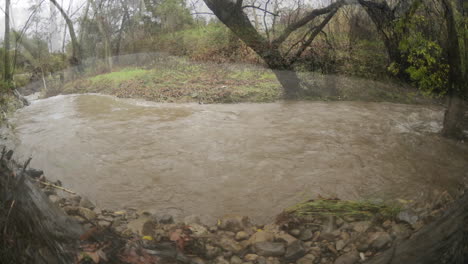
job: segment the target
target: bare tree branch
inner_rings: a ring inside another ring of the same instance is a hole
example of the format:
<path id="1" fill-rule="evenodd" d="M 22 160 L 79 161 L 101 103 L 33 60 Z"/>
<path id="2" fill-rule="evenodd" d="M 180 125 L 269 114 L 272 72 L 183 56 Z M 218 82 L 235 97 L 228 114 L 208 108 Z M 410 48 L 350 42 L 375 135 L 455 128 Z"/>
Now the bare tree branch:
<path id="1" fill-rule="evenodd" d="M 248 8 L 252 8 L 260 10 L 271 15 L 275 16 L 279 16 L 279 14 L 278 13 L 274 13 L 269 11 L 257 6 L 253 5 L 245 5 L 247 6 L 243 6 L 242 9 Z"/>
<path id="2" fill-rule="evenodd" d="M 291 64 L 297 61 L 303 53 L 310 45 L 316 37 L 323 29 L 333 17 L 336 13 L 338 9 L 335 9 L 327 15 L 323 21 L 316 27 L 314 29 L 309 37 L 303 44 L 290 61 Z"/>
<path id="3" fill-rule="evenodd" d="M 280 36 L 273 41 L 273 46 L 277 47 L 281 45 L 289 36 L 292 32 L 305 25 L 317 17 L 321 15 L 329 13 L 335 10 L 338 10 L 341 6 L 345 4 L 345 0 L 340 0 L 334 3 L 333 3 L 326 7 L 319 9 L 315 9 L 310 12 L 304 17 L 298 21 L 288 26 Z"/>

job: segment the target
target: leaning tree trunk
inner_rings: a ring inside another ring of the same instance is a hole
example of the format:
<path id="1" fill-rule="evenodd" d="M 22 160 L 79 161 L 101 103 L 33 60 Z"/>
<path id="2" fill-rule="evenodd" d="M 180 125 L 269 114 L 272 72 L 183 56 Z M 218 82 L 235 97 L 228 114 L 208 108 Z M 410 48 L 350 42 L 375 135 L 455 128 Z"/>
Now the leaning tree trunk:
<path id="1" fill-rule="evenodd" d="M 52 4 L 54 4 L 59 11 L 63 17 L 68 27 L 69 32 L 70 34 L 72 45 L 72 56 L 70 59 L 70 63 L 72 66 L 76 66 L 79 72 L 83 71 L 81 63 L 82 63 L 82 54 L 80 45 L 77 39 L 72 20 L 69 17 L 63 8 L 58 4 L 56 0 L 50 0 Z"/>
<path id="2" fill-rule="evenodd" d="M 84 231 L 82 227 L 76 220 L 69 217 L 55 205 L 51 203 L 48 197 L 37 186 L 30 177 L 30 173 L 26 168 L 28 162 L 24 165 L 20 166 L 11 159 L 12 151 L 6 152 L 4 148 L 0 158 L 0 201 L 3 207 L 5 204 L 7 210 L 6 219 L 0 222 L 1 227 L 2 236 L 8 244 L 2 244 L 2 248 L 6 246 L 11 248 L 11 242 L 16 244 L 11 249 L 20 253 L 18 257 L 24 263 L 74 263 L 76 254 L 76 244 L 80 236 Z"/>
<path id="3" fill-rule="evenodd" d="M 443 0 L 442 4 L 444 8 L 446 24 L 447 24 L 448 56 L 448 62 L 450 66 L 449 72 L 448 91 L 449 101 L 444 120 L 444 126 L 442 132 L 443 135 L 450 138 L 460 139 L 464 138 L 463 131 L 464 103 L 463 98 L 466 94 L 467 89 L 462 70 L 461 52 L 460 49 L 458 32 L 456 26 L 455 16 L 452 4 L 449 0 Z"/>
<path id="4" fill-rule="evenodd" d="M 452 205 L 439 219 L 424 227 L 409 239 L 403 242 L 395 243 L 395 245 L 382 254 L 371 259 L 365 264 L 461 264 L 465 264 L 468 260 L 466 254 L 468 242 L 468 191 L 463 196 Z"/>
<path id="5" fill-rule="evenodd" d="M 10 46 L 10 0 L 6 0 L 5 9 L 5 22 L 4 43 L 4 74 L 3 72 L 4 81 L 9 84 L 12 82 L 12 75 L 10 67 L 11 64 L 10 59 L 10 53 L 9 55 Z"/>

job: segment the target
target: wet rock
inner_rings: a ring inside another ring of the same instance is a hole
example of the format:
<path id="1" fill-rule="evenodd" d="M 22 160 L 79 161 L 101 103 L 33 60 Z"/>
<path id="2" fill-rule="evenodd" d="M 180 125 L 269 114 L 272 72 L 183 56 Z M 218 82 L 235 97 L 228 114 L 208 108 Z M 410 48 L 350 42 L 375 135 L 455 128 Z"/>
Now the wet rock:
<path id="1" fill-rule="evenodd" d="M 406 239 L 410 236 L 412 232 L 410 228 L 406 225 L 402 224 L 397 224 L 393 225 L 390 232 L 392 233 L 390 234 L 396 237 L 396 239 Z"/>
<path id="2" fill-rule="evenodd" d="M 393 224 L 391 220 L 387 220 L 383 222 L 382 225 L 383 228 L 387 229 L 391 228 Z"/>
<path id="3" fill-rule="evenodd" d="M 213 259 L 219 255 L 223 251 L 220 248 L 213 246 L 209 244 L 206 244 L 205 247 L 205 256 L 209 259 Z"/>
<path id="4" fill-rule="evenodd" d="M 345 241 L 343 240 L 338 240 L 337 242 L 336 240 L 335 246 L 337 251 L 341 251 L 346 245 Z"/>
<path id="5" fill-rule="evenodd" d="M 388 245 L 392 240 L 391 236 L 388 233 L 384 232 L 377 232 L 369 234 L 368 242 L 367 242 L 372 248 L 377 249 L 381 249 Z"/>
<path id="6" fill-rule="evenodd" d="M 316 258 L 317 257 L 312 254 L 308 254 L 295 262 L 298 264 L 313 264 Z"/>
<path id="7" fill-rule="evenodd" d="M 188 225 L 193 224 L 201 224 L 201 222 L 199 216 L 195 215 L 188 215 L 190 216 L 186 216 L 183 221 L 184 223 L 184 224 Z"/>
<path id="8" fill-rule="evenodd" d="M 266 231 L 259 231 L 252 235 L 248 241 L 248 244 L 251 245 L 261 242 L 269 242 L 274 240 L 275 236 L 274 234 Z"/>
<path id="9" fill-rule="evenodd" d="M 214 233 L 218 230 L 217 226 L 210 226 L 208 230 L 212 233 Z"/>
<path id="10" fill-rule="evenodd" d="M 335 240 L 336 237 L 340 236 L 341 232 L 340 230 L 335 230 L 333 231 L 324 231 L 320 233 L 320 239 L 324 240 L 331 241 Z"/>
<path id="11" fill-rule="evenodd" d="M 37 179 L 41 177 L 44 173 L 42 170 L 30 169 L 29 168 L 26 172 L 27 176 L 28 175 L 32 178 Z"/>
<path id="12" fill-rule="evenodd" d="M 198 257 L 194 257 L 196 258 L 192 258 L 191 260 L 193 264 L 205 264 L 205 262 L 202 258 Z"/>
<path id="13" fill-rule="evenodd" d="M 230 264 L 242 264 L 243 261 L 242 260 L 239 256 L 235 255 L 233 255 L 230 259 Z"/>
<path id="14" fill-rule="evenodd" d="M 302 241 L 301 240 L 297 240 L 293 242 L 287 247 L 285 256 L 284 257 L 286 261 L 290 262 L 294 262 L 300 258 L 301 258 L 306 254 L 306 250 Z"/>
<path id="15" fill-rule="evenodd" d="M 275 240 L 283 241 L 287 243 L 289 245 L 296 241 L 297 241 L 297 239 L 289 234 L 283 231 L 282 231 L 275 233 Z"/>
<path id="16" fill-rule="evenodd" d="M 245 231 L 240 231 L 236 233 L 235 238 L 235 239 L 239 241 L 244 240 L 250 237 L 249 236 Z"/>
<path id="17" fill-rule="evenodd" d="M 81 196 L 73 194 L 73 195 L 70 196 L 68 200 L 70 201 L 73 206 L 78 206 L 81 200 Z"/>
<path id="18" fill-rule="evenodd" d="M 229 264 L 229 260 L 228 262 L 223 256 L 218 256 L 220 257 L 217 257 L 214 263 L 217 264 Z"/>
<path id="19" fill-rule="evenodd" d="M 159 223 L 164 224 L 170 224 L 174 223 L 174 221 L 172 216 L 173 215 L 165 214 L 161 216 L 159 220 Z"/>
<path id="20" fill-rule="evenodd" d="M 224 237 L 215 243 L 222 248 L 227 251 L 232 251 L 230 252 L 238 253 L 244 249 L 244 247 L 234 240 L 230 238 L 226 237 Z"/>
<path id="21" fill-rule="evenodd" d="M 59 196 L 55 195 L 51 195 L 50 194 L 49 199 L 51 202 L 52 203 L 58 205 L 59 205 L 62 199 Z"/>
<path id="22" fill-rule="evenodd" d="M 258 264 L 267 264 L 267 261 L 265 257 L 261 256 L 260 255 L 256 262 Z"/>
<path id="23" fill-rule="evenodd" d="M 293 229 L 288 232 L 293 236 L 298 237 L 301 233 L 302 232 L 298 229 Z"/>
<path id="24" fill-rule="evenodd" d="M 88 220 L 92 220 L 96 218 L 97 216 L 97 214 L 93 211 L 87 208 L 81 207 L 79 207 L 78 210 L 78 214 Z"/>
<path id="25" fill-rule="evenodd" d="M 244 260 L 248 262 L 255 262 L 259 256 L 256 254 L 247 254 L 246 256 L 245 254 Z"/>
<path id="26" fill-rule="evenodd" d="M 298 238 L 303 241 L 305 241 L 309 240 L 313 237 L 313 233 L 312 230 L 308 229 L 306 229 L 302 231 Z"/>
<path id="27" fill-rule="evenodd" d="M 85 208 L 92 210 L 96 207 L 95 206 L 89 199 L 85 198 L 84 198 L 79 202 L 79 206 Z"/>
<path id="28" fill-rule="evenodd" d="M 411 209 L 407 209 L 403 211 L 402 211 L 397 215 L 397 219 L 401 221 L 407 222 L 413 226 L 415 226 L 418 220 L 419 220 L 419 216 L 412 210 Z"/>
<path id="29" fill-rule="evenodd" d="M 219 219 L 218 226 L 219 229 L 234 232 L 238 232 L 243 230 L 247 230 L 251 225 L 249 218 L 244 216 L 234 215 L 226 215 Z"/>
<path id="30" fill-rule="evenodd" d="M 125 210 L 122 210 L 114 212 L 111 214 L 115 217 L 124 217 L 128 214 L 127 213 Z"/>
<path id="31" fill-rule="evenodd" d="M 358 221 L 360 222 L 355 222 L 350 224 L 353 230 L 360 233 L 367 231 L 370 227 L 371 226 L 371 222 L 369 221 Z"/>
<path id="32" fill-rule="evenodd" d="M 268 257 L 266 261 L 266 264 L 281 264 L 280 260 L 277 258 L 272 257 Z"/>
<path id="33" fill-rule="evenodd" d="M 208 229 L 204 226 L 199 224 L 193 223 L 188 226 L 188 228 L 193 232 L 191 233 L 195 236 L 203 236 L 209 233 Z"/>
<path id="34" fill-rule="evenodd" d="M 285 254 L 285 248 L 283 243 L 274 242 L 270 242 L 264 241 L 266 242 L 258 242 L 254 244 L 253 245 L 253 249 L 255 253 L 261 256 L 270 257 L 277 257 L 281 256 Z"/>
<path id="35" fill-rule="evenodd" d="M 157 225 L 158 224 L 148 217 L 142 217 L 131 221 L 127 224 L 127 228 L 133 232 L 138 234 L 141 236 L 152 236 L 152 238 L 155 234 L 155 229 Z"/>
<path id="36" fill-rule="evenodd" d="M 335 260 L 334 264 L 354 264 L 358 262 L 360 258 L 358 252 L 354 251 L 342 255 Z"/>

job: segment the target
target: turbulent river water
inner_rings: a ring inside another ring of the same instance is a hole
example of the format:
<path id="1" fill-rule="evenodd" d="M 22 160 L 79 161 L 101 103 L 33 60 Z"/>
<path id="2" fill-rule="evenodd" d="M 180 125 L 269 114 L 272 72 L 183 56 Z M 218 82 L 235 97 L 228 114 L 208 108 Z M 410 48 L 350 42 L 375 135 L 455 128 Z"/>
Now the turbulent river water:
<path id="1" fill-rule="evenodd" d="M 437 191 L 454 191 L 468 179 L 468 149 L 466 145 L 441 138 L 437 133 L 441 128 L 443 109 L 435 106 L 420 106 L 383 103 L 345 102 L 283 102 L 264 104 L 234 104 L 212 105 L 184 104 L 161 104 L 89 94 L 60 96 L 33 101 L 31 105 L 18 111 L 13 120 L 18 141 L 17 157 L 24 160 L 32 156 L 32 167 L 44 170 L 48 178 L 61 180 L 66 186 L 89 198 L 103 208 L 133 207 L 172 214 L 177 217 L 194 214 L 200 215 L 205 222 L 211 222 L 226 213 L 237 213 L 249 216 L 259 223 L 268 221 L 283 209 L 297 202 L 318 196 L 352 199 L 374 198 L 385 199 L 429 199 Z"/>

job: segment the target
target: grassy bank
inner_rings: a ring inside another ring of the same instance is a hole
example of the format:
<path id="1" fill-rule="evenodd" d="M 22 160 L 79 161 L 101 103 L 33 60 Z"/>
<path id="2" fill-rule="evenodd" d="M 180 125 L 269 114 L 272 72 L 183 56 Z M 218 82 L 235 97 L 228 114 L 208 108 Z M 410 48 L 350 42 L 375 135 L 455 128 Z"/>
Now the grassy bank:
<path id="1" fill-rule="evenodd" d="M 271 102 L 281 99 L 282 93 L 281 87 L 272 71 L 258 66 L 243 64 L 227 64 L 193 62 L 185 58 L 168 56 L 160 57 L 147 67 L 115 67 L 113 72 L 97 75 L 92 75 L 67 83 L 63 87 L 49 88 L 46 95 L 81 93 L 103 93 L 125 98 L 137 98 L 160 102 L 192 102 L 215 103 L 262 102 Z M 300 76 L 307 88 L 302 99 L 309 100 L 383 101 L 401 103 L 427 103 L 431 101 L 419 95 L 416 90 L 410 87 L 404 87 L 388 82 L 384 82 L 334 75 L 325 75 L 301 71 Z"/>

